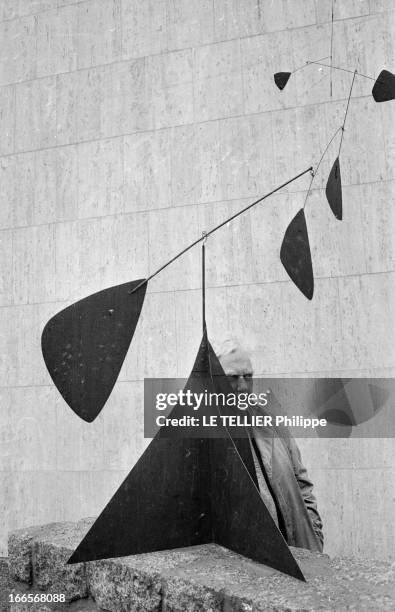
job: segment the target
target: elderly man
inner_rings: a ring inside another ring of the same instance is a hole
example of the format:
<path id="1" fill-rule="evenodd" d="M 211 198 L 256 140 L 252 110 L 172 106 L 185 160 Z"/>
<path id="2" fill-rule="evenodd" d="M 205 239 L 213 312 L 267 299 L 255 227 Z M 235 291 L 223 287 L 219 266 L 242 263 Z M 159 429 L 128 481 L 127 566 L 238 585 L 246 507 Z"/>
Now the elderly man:
<path id="1" fill-rule="evenodd" d="M 251 444 L 261 496 L 276 523 L 288 544 L 294 546 L 321 552 L 323 548 L 322 522 L 317 509 L 316 500 L 312 492 L 313 486 L 301 461 L 301 455 L 294 439 L 288 435 L 278 435 L 274 428 L 259 428 L 255 427 Z M 223 369 L 229 380 L 234 393 L 251 393 L 253 388 L 252 365 L 249 356 L 236 341 L 228 340 L 218 348 L 216 352 Z"/>

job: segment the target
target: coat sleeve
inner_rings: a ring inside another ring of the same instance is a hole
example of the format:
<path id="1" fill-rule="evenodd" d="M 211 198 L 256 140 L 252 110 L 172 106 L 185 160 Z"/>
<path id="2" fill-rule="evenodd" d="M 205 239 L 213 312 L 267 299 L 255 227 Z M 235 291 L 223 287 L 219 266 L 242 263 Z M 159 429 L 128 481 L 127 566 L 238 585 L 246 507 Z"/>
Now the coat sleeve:
<path id="1" fill-rule="evenodd" d="M 323 543 L 324 539 L 322 529 L 323 526 L 321 518 L 318 511 L 316 498 L 313 493 L 313 484 L 308 476 L 307 471 L 303 464 L 300 451 L 294 439 L 291 436 L 288 440 L 288 444 L 295 476 L 297 481 L 307 510 L 313 526 L 314 531 L 318 538 L 321 544 L 321 548 L 323 549 Z"/>

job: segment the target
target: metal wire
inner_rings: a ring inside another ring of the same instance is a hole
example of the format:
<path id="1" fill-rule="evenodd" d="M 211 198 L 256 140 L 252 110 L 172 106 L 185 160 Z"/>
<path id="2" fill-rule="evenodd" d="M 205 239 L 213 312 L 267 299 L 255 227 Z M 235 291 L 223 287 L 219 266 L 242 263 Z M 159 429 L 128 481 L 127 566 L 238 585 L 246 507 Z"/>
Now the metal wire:
<path id="1" fill-rule="evenodd" d="M 339 127 L 334 134 L 325 148 L 320 158 L 320 159 L 315 168 L 316 169 L 312 171 L 312 175 L 310 183 L 305 199 L 304 203 L 303 208 L 305 208 L 307 201 L 309 195 L 311 190 L 312 184 L 319 168 L 323 160 L 323 159 L 331 144 L 339 132 L 339 131 L 343 129 L 342 127 Z"/>
<path id="2" fill-rule="evenodd" d="M 351 85 L 347 103 L 344 119 L 342 126 L 341 140 L 340 141 L 338 155 L 339 157 L 341 149 L 344 135 L 344 130 L 348 112 L 352 91 L 357 71 L 355 70 Z"/>

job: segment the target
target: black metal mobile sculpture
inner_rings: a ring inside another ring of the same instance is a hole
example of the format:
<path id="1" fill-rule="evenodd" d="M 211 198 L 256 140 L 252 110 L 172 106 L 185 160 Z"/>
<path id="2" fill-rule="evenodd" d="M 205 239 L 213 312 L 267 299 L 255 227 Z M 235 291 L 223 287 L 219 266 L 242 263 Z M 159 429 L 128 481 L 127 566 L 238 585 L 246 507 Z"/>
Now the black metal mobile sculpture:
<path id="1" fill-rule="evenodd" d="M 301 580 L 304 576 L 260 496 L 249 438 L 237 436 L 239 432 L 223 427 L 219 438 L 169 439 L 160 430 L 71 557 L 68 563 L 73 563 L 214 542 Z M 93 421 L 103 408 L 117 379 L 139 319 L 148 282 L 155 276 L 194 246 L 203 241 L 202 252 L 203 338 L 186 389 L 231 393 L 229 383 L 208 340 L 205 319 L 205 240 L 220 228 L 284 187 L 312 170 L 308 168 L 211 229 L 167 262 L 147 278 L 109 288 L 81 300 L 58 313 L 46 324 L 42 336 L 42 351 L 47 368 L 60 393 L 75 413 L 87 422 Z M 281 248 L 281 260 L 294 282 L 310 300 L 313 293 L 313 275 L 306 226 L 303 213 L 297 215 L 287 230 Z M 207 417 L 214 412 L 212 407 L 204 406 Z M 174 407 L 171 416 L 176 416 L 181 407 Z M 226 408 L 231 411 L 237 414 L 237 408 Z"/>
<path id="2" fill-rule="evenodd" d="M 68 564 L 203 544 L 216 543 L 303 581 L 305 578 L 283 536 L 261 498 L 249 438 L 239 436 L 237 431 L 231 431 L 220 423 L 204 437 L 192 437 L 189 429 L 187 438 L 159 430 L 155 437 L 69 559 Z M 203 335 L 191 374 L 185 388 L 193 393 L 231 393 L 230 384 L 208 339 L 205 315 L 204 248 L 202 244 Z M 206 403 L 198 412 L 209 419 L 220 414 L 237 415 L 237 408 L 227 406 L 223 410 Z M 169 418 L 178 418 L 185 415 L 185 407 L 174 406 Z"/>
<path id="3" fill-rule="evenodd" d="M 260 496 L 249 440 L 225 429 L 218 438 L 170 439 L 160 430 L 71 557 L 68 563 L 73 563 L 213 542 L 218 543 L 246 556 L 302 580 L 303 575 L 290 550 Z M 354 70 L 343 122 L 332 137 L 315 168 L 308 168 L 222 222 L 185 248 L 148 277 L 106 289 L 87 297 L 64 309 L 47 322 L 42 334 L 42 350 L 45 363 L 55 385 L 72 410 L 85 421 L 92 422 L 100 413 L 114 387 L 134 334 L 142 309 L 148 282 L 173 262 L 202 241 L 203 281 L 203 338 L 186 388 L 193 390 L 229 391 L 226 377 L 208 339 L 205 318 L 204 241 L 211 235 L 226 224 L 307 173 L 312 173 L 304 204 L 288 225 L 280 249 L 280 259 L 289 277 L 307 299 L 311 300 L 314 292 L 314 276 L 305 213 L 305 207 L 316 174 L 329 147 L 341 131 L 338 153 L 329 175 L 326 187 L 326 197 L 336 219 L 342 220 L 342 197 L 340 154 L 355 76 L 367 77 Z M 375 102 L 391 101 L 395 96 L 395 76 L 384 69 L 375 81 L 372 92 Z M 333 14 L 332 10 L 331 63 L 309 62 L 293 71 L 276 73 L 273 79 L 280 90 L 284 89 L 292 74 L 312 64 L 330 67 L 332 95 L 332 70 L 349 70 L 332 66 L 333 30 Z M 171 416 L 176 416 L 181 407 L 175 406 Z M 210 416 L 211 407 L 205 405 L 206 414 Z"/>

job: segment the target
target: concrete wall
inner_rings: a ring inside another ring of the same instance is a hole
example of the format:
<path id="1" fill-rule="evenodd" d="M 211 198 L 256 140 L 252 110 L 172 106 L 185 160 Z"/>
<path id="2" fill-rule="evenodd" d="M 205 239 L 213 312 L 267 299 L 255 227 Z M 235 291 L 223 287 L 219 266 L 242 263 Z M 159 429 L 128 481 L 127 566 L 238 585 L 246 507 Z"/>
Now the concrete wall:
<path id="1" fill-rule="evenodd" d="M 142 377 L 188 375 L 201 333 L 199 250 L 192 251 L 150 284 L 143 315 L 119 380 L 103 412 L 92 425 L 81 422 L 64 403 L 50 381 L 40 353 L 40 335 L 46 320 L 66 305 L 101 288 L 143 276 L 228 214 L 318 161 L 323 149 L 342 120 L 352 74 L 335 72 L 331 100 L 327 70 L 316 66 L 296 73 L 282 93 L 274 86 L 272 74 L 330 54 L 330 0 L 86 0 L 0 0 L 0 251 L 0 398 L 0 554 L 6 552 L 6 531 L 27 525 L 99 514 L 147 443 L 142 434 Z M 257 374 L 300 376 L 393 376 L 395 371 L 394 306 L 394 103 L 375 104 L 370 94 L 373 81 L 356 80 L 341 157 L 345 215 L 341 224 L 332 217 L 322 190 L 337 148 L 333 146 L 317 177 L 306 210 L 316 278 L 315 298 L 309 303 L 288 280 L 277 255 L 286 226 L 303 203 L 309 179 L 308 175 L 208 240 L 208 328 L 212 339 L 230 330 L 251 348 Z M 390 557 L 394 549 L 394 443 L 386 440 L 301 441 L 324 519 L 328 553 Z M 376 77 L 382 68 L 394 69 L 394 4 L 385 0 L 339 0 L 335 1 L 334 62 Z"/>

